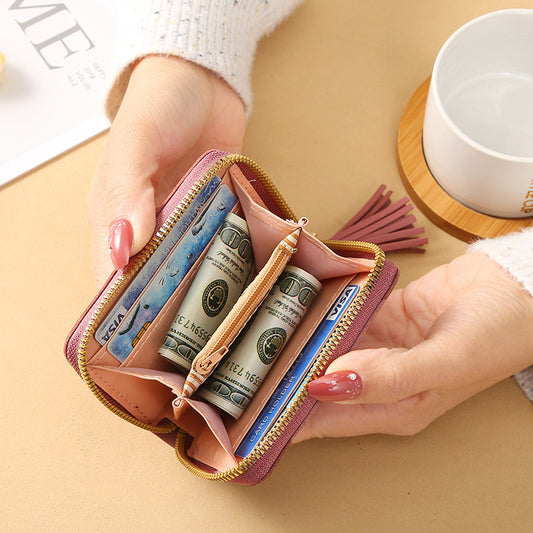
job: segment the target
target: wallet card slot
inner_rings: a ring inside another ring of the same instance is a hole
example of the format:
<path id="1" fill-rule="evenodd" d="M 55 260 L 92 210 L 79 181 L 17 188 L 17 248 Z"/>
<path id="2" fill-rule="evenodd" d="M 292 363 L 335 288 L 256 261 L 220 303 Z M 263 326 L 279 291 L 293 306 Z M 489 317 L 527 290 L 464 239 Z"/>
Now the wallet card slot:
<path id="1" fill-rule="evenodd" d="M 208 245 L 195 264 L 187 274 L 179 286 L 167 301 L 157 316 L 140 339 L 133 349 L 129 357 L 120 365 L 125 367 L 132 366 L 142 368 L 162 368 L 164 362 L 157 352 L 165 335 L 170 327 L 173 320 L 207 252 Z"/>
<path id="2" fill-rule="evenodd" d="M 184 279 L 199 262 L 218 232 L 228 214 L 237 203 L 237 199 L 227 186 L 223 184 L 212 200 L 198 216 L 180 240 L 173 248 L 144 289 L 120 324 L 106 344 L 107 350 L 121 361 L 128 358 L 133 348 L 145 334 L 146 329 L 156 320 L 164 305 L 172 296 Z"/>
<path id="3" fill-rule="evenodd" d="M 152 240 L 148 246 L 149 252 L 142 251 L 139 255 L 144 259 L 141 265 L 133 267 L 137 261 L 137 256 L 133 259 L 129 268 L 125 272 L 120 284 L 113 288 L 112 302 L 96 327 L 94 333 L 94 338 L 102 347 L 114 336 L 118 345 L 109 350 L 121 361 L 127 356 L 127 346 L 121 346 L 115 335 L 116 330 L 120 328 L 125 316 L 139 301 L 149 285 L 159 276 L 164 276 L 163 268 L 172 268 L 171 277 L 157 280 L 166 284 L 151 288 L 157 297 L 149 303 L 153 306 L 165 298 L 180 280 L 189 267 L 189 256 L 196 262 L 196 255 L 216 229 L 225 213 L 231 211 L 238 202 L 227 171 L 221 179 L 217 174 L 197 189 L 195 193 L 178 205 L 177 212 L 172 212 L 167 220 L 163 222 L 157 233 L 157 246 Z M 148 311 L 149 319 L 153 318 Z"/>
<path id="4" fill-rule="evenodd" d="M 148 355 L 148 359 L 142 356 L 143 348 L 149 340 L 159 333 L 163 338 L 171 323 L 175 314 L 185 295 L 207 251 L 205 249 L 201 256 L 185 277 L 181 283 L 167 301 L 155 319 L 146 330 L 134 347 L 129 355 L 125 360 L 121 362 L 112 354 L 108 351 L 107 347 L 112 338 L 94 355 L 87 361 L 89 366 L 96 365 L 125 366 L 130 366 L 135 362 L 135 366 L 148 368 L 152 368 L 154 364 L 158 364 L 160 358 L 157 355 L 158 344 L 152 356 L 150 349 L 150 344 L 145 351 Z M 144 291 L 139 298 L 139 302 L 135 303 L 125 316 L 122 323 L 127 326 L 129 322 L 134 320 L 136 311 L 142 299 Z M 118 330 L 115 335 L 121 334 Z"/>

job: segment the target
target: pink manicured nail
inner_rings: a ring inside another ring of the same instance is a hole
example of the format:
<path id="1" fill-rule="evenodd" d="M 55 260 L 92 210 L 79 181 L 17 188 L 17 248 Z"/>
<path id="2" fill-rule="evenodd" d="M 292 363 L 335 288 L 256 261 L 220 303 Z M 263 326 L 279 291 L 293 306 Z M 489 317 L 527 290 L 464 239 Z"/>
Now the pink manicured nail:
<path id="1" fill-rule="evenodd" d="M 123 269 L 129 262 L 131 248 L 133 240 L 133 229 L 129 221 L 125 219 L 120 219 L 112 223 L 110 230 L 108 242 L 112 261 L 116 269 Z"/>
<path id="2" fill-rule="evenodd" d="M 317 400 L 330 402 L 357 399 L 361 394 L 363 387 L 361 377 L 356 373 L 352 371 L 341 371 L 325 375 L 309 383 L 308 388 L 308 392 L 311 397 Z"/>

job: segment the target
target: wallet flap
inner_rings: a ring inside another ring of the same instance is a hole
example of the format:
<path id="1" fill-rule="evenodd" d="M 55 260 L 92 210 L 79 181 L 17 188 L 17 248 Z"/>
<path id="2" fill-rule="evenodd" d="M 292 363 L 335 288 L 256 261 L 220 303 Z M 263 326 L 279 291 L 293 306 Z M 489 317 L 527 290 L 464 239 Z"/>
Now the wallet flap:
<path id="1" fill-rule="evenodd" d="M 158 414 L 167 412 L 165 408 L 161 409 L 161 399 L 165 406 L 172 404 L 174 412 L 173 421 L 194 438 L 195 450 L 202 450 L 200 458 L 208 464 L 216 464 L 230 468 L 236 464 L 231 443 L 221 417 L 215 408 L 204 402 L 182 397 L 183 387 L 186 378 L 181 374 L 150 369 L 125 367 L 121 368 L 99 366 L 95 365 L 90 368 L 92 372 L 99 375 L 100 379 L 105 379 L 105 374 L 114 374 L 114 383 L 121 383 L 120 399 L 130 411 L 141 420 L 153 423 Z M 150 403 L 151 398 L 155 403 Z"/>

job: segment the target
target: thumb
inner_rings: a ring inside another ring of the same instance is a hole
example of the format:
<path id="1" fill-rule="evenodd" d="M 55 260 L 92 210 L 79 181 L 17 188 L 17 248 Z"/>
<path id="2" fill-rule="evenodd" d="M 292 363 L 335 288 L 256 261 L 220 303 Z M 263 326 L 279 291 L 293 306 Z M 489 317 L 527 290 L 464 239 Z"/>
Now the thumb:
<path id="1" fill-rule="evenodd" d="M 150 238 L 155 228 L 155 197 L 152 179 L 156 172 L 157 165 L 143 146 L 146 146 L 140 137 L 135 135 L 122 135 L 119 127 L 109 134 L 102 158 L 97 168 L 91 192 L 89 196 L 88 216 L 93 236 L 93 261 L 96 279 L 99 285 L 109 276 L 113 269 L 120 269 L 126 266 L 130 257 L 141 250 Z"/>
<path id="2" fill-rule="evenodd" d="M 310 396 L 321 401 L 334 402 L 349 401 L 355 403 L 394 403 L 437 387 L 436 380 L 448 374 L 445 361 L 441 356 L 445 352 L 438 341 L 432 339 L 424 341 L 409 350 L 401 348 L 385 349 L 370 349 L 350 352 L 336 359 L 329 367 L 325 375 L 309 383 L 308 390 Z"/>

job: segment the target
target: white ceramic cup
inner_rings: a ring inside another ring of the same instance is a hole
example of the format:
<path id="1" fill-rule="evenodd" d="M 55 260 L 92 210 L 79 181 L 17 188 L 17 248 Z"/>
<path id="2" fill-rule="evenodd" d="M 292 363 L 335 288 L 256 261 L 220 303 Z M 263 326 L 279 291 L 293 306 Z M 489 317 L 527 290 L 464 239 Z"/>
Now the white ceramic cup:
<path id="1" fill-rule="evenodd" d="M 461 203 L 477 211 L 498 217 L 513 218 L 533 216 L 533 9 L 510 9 L 490 13 L 473 20 L 459 29 L 449 38 L 440 51 L 434 65 L 427 101 L 423 130 L 423 148 L 427 164 L 433 176 L 446 192 Z"/>

